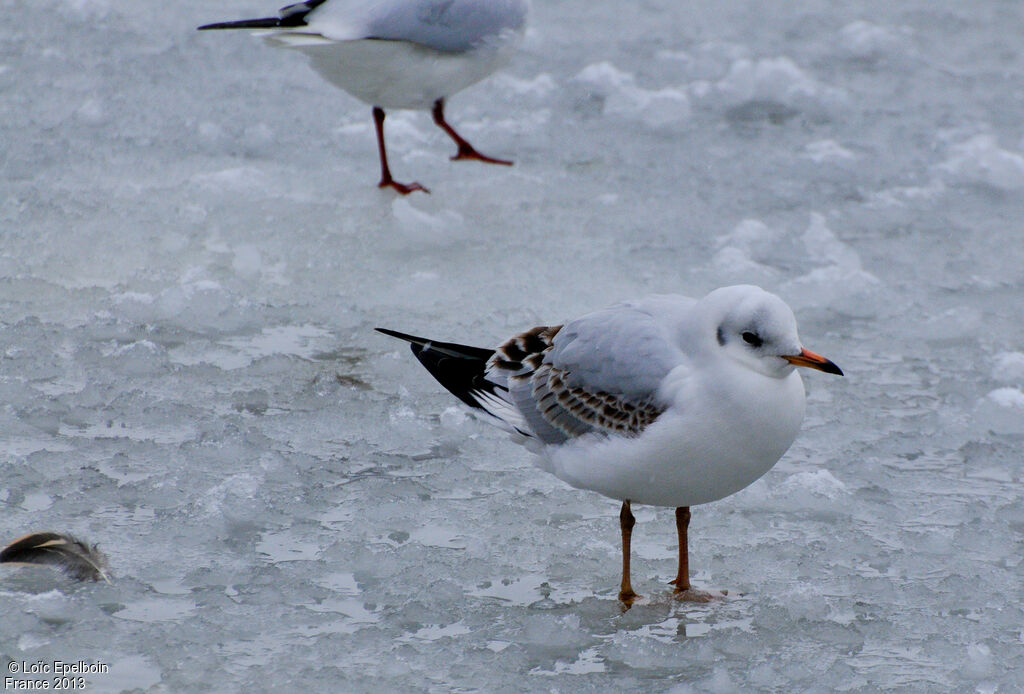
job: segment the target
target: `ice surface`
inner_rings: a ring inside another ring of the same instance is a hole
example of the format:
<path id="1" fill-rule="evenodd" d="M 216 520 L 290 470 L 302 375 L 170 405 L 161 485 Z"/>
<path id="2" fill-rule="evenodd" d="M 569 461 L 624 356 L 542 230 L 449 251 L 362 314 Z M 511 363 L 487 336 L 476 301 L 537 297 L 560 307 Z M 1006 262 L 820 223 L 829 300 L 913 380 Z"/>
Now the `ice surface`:
<path id="1" fill-rule="evenodd" d="M 31 530 L 60 529 L 97 543 L 111 560 L 112 584 L 76 585 L 49 569 L 0 567 L 0 668 L 8 661 L 101 661 L 110 673 L 90 677 L 91 691 L 558 692 L 1011 692 L 1024 690 L 1024 502 L 1024 322 L 1023 5 L 996 1 L 829 2 L 536 2 L 523 51 L 504 72 L 452 98 L 446 114 L 482 152 L 516 160 L 514 168 L 448 161 L 454 147 L 423 112 L 387 114 L 394 175 L 432 188 L 404 199 L 379 189 L 370 108 L 325 85 L 297 54 L 273 50 L 242 33 L 196 33 L 199 23 L 271 13 L 284 2 L 144 3 L 117 0 L 8 1 L 0 41 L 0 428 L 0 541 Z M 676 541 L 671 510 L 635 507 L 633 581 L 644 600 L 620 612 L 617 504 L 546 477 L 499 431 L 464 416 L 402 346 L 372 331 L 377 326 L 489 346 L 512 333 L 650 292 L 699 293 L 742 280 L 760 283 L 795 306 L 805 344 L 842 365 L 846 379 L 807 374 L 808 410 L 801 436 L 775 469 L 743 492 L 693 511 L 690 560 L 695 584 L 729 591 L 728 599 L 695 607 L 670 600 Z"/>
<path id="2" fill-rule="evenodd" d="M 680 123 L 690 117 L 690 104 L 686 93 L 680 89 L 666 88 L 651 90 L 638 86 L 634 75 L 620 70 L 606 61 L 588 66 L 577 75 L 575 80 L 587 86 L 589 95 L 602 97 L 605 101 L 602 114 L 624 117 L 633 120 L 639 120 L 646 125 L 654 127 Z"/>
<path id="3" fill-rule="evenodd" d="M 956 182 L 985 186 L 1004 191 L 1018 191 L 1024 188 L 1024 155 L 1000 148 L 993 135 L 984 134 L 975 136 L 966 141 L 952 146 L 949 158 L 936 167 Z"/>

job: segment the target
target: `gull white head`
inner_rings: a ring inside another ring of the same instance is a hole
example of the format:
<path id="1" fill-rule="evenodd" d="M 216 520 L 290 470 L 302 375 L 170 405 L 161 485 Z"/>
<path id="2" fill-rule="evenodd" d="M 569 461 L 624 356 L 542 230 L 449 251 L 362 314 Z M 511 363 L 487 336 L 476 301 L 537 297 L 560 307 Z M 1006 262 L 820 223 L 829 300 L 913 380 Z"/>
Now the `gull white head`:
<path id="1" fill-rule="evenodd" d="M 827 359 L 803 347 L 798 335 L 796 319 L 788 305 L 777 296 L 752 285 L 738 285 L 718 289 L 710 293 L 700 301 L 700 307 L 705 319 L 703 324 L 711 333 L 719 351 L 729 359 L 765 376 L 783 378 L 791 374 L 796 366 L 803 366 L 843 376 L 840 368 Z"/>

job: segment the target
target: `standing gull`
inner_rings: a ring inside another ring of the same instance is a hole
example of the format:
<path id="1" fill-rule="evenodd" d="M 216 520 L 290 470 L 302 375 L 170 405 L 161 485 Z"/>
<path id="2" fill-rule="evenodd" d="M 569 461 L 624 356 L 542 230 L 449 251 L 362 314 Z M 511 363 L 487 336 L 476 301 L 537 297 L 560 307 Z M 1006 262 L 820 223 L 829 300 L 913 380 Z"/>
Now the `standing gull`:
<path id="1" fill-rule="evenodd" d="M 680 550 L 674 593 L 681 600 L 707 601 L 711 594 L 693 588 L 689 583 L 687 534 L 691 506 L 721 499 L 746 487 L 766 473 L 793 443 L 804 415 L 805 391 L 796 367 L 807 367 L 838 375 L 843 372 L 829 360 L 802 347 L 793 311 L 779 298 L 753 285 L 720 288 L 698 300 L 676 295 L 655 295 L 599 310 L 562 325 L 535 327 L 490 350 L 434 341 L 379 328 L 379 332 L 411 342 L 413 354 L 445 388 L 538 454 L 540 467 L 573 486 L 621 500 L 622 578 L 619 599 L 629 606 L 638 596 L 630 586 L 630 540 L 634 521 L 630 503 L 675 507 Z"/>
<path id="2" fill-rule="evenodd" d="M 459 150 L 451 159 L 473 159 L 487 163 L 511 165 L 511 161 L 493 158 L 480 153 L 445 120 L 444 99 L 490 75 L 509 60 L 525 29 L 528 0 L 309 0 L 281 8 L 279 16 L 208 24 L 198 29 L 255 29 L 273 45 L 300 50 L 308 56 L 314 69 L 327 81 L 372 106 L 381 168 L 379 187 L 390 187 L 404 195 L 416 190 L 430 192 L 418 183 L 401 183 L 393 179 L 387 160 L 383 127 L 386 108 L 431 110 L 434 122 L 454 140 Z"/>

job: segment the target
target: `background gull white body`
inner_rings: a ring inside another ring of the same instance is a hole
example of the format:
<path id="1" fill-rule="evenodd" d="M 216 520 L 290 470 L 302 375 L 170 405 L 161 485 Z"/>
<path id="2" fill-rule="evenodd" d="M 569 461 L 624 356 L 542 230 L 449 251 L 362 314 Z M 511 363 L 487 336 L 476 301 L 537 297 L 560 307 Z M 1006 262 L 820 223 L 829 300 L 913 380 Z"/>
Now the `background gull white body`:
<path id="1" fill-rule="evenodd" d="M 363 102 L 388 108 L 409 109 L 428 109 L 439 99 L 456 93 L 483 79 L 508 62 L 516 48 L 515 34 L 508 32 L 508 36 L 466 52 L 442 52 L 416 43 L 368 40 L 323 44 L 306 44 L 296 47 L 309 57 L 311 66 L 325 79 Z"/>
<path id="2" fill-rule="evenodd" d="M 363 3 L 347 0 L 329 0 L 308 14 L 306 26 L 276 28 L 260 33 L 273 45 L 297 49 L 309 57 L 311 66 L 326 80 L 368 104 L 385 108 L 428 109 L 439 99 L 452 95 L 483 79 L 503 65 L 512 57 L 525 31 L 528 3 L 524 0 L 391 0 Z"/>

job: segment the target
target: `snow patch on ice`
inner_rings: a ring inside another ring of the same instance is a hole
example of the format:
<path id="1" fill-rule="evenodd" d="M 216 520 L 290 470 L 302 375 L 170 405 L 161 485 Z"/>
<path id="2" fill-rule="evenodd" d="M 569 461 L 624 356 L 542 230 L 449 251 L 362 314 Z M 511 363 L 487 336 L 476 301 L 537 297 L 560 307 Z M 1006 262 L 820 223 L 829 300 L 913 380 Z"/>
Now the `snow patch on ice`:
<path id="1" fill-rule="evenodd" d="M 436 641 L 443 638 L 453 638 L 471 633 L 472 631 L 469 626 L 460 621 L 445 625 L 438 625 L 434 624 L 425 626 L 412 633 L 408 633 L 398 638 L 398 642 L 427 641 Z"/>
<path id="2" fill-rule="evenodd" d="M 936 199 L 948 189 L 946 184 L 939 178 L 933 178 L 923 185 L 897 186 L 874 192 L 869 196 L 868 206 L 881 208 L 892 207 L 904 207 L 924 201 Z"/>
<path id="3" fill-rule="evenodd" d="M 573 675 L 582 675 L 606 672 L 607 668 L 603 657 L 597 647 L 593 647 L 580 652 L 574 661 L 557 660 L 553 669 L 547 670 L 540 668 L 536 668 L 530 671 L 530 675 L 541 675 L 556 676 L 564 674 Z"/>
<path id="4" fill-rule="evenodd" d="M 192 176 L 191 181 L 197 186 L 207 191 L 222 193 L 227 191 L 239 195 L 244 195 L 249 198 L 258 197 L 263 197 L 275 191 L 275 183 L 266 172 L 253 166 L 242 166 L 229 168 L 207 173 L 197 173 Z"/>
<path id="5" fill-rule="evenodd" d="M 802 155 L 816 163 L 839 162 L 856 160 L 858 156 L 832 139 L 826 139 L 808 143 L 805 147 Z"/>
<path id="6" fill-rule="evenodd" d="M 1024 189 L 1024 154 L 1000 148 L 995 137 L 988 134 L 980 134 L 950 148 L 950 156 L 935 168 L 953 183 L 980 185 L 1003 191 L 1019 191 Z"/>
<path id="7" fill-rule="evenodd" d="M 821 469 L 813 471 L 799 472 L 789 476 L 778 488 L 778 493 L 787 496 L 796 493 L 804 493 L 829 499 L 835 499 L 847 493 L 846 485 L 833 476 L 828 470 Z"/>
<path id="8" fill-rule="evenodd" d="M 690 103 L 685 91 L 672 87 L 650 90 L 637 85 L 635 76 L 618 68 L 608 61 L 588 65 L 574 78 L 576 82 L 588 85 L 597 93 L 604 97 L 604 113 L 611 115 L 638 120 L 653 128 L 684 122 L 690 115 Z"/>
<path id="9" fill-rule="evenodd" d="M 779 276 L 779 271 L 770 265 L 772 248 L 779 241 L 780 233 L 756 219 L 747 219 L 742 221 L 731 231 L 720 236 L 716 242 L 717 249 L 712 258 L 712 262 L 723 283 L 750 283 L 768 285 L 774 284 Z"/>
<path id="10" fill-rule="evenodd" d="M 399 241 L 416 246 L 426 243 L 450 242 L 462 237 L 464 232 L 464 219 L 461 214 L 450 209 L 438 208 L 428 211 L 431 201 L 413 201 L 406 197 L 398 197 L 391 203 L 391 212 L 395 223 L 395 231 L 399 231 L 398 238 L 392 233 L 390 243 Z"/>
<path id="11" fill-rule="evenodd" d="M 520 96 L 540 99 L 549 95 L 557 89 L 557 84 L 554 78 L 548 73 L 540 73 L 531 78 L 521 78 L 505 73 L 499 73 L 490 79 L 492 85 L 502 91 L 510 92 Z"/>
<path id="12" fill-rule="evenodd" d="M 728 107 L 752 107 L 763 105 L 755 111 L 775 112 L 769 107 L 774 104 L 800 111 L 816 112 L 835 108 L 843 105 L 847 98 L 844 90 L 820 82 L 811 77 L 790 58 L 782 56 L 773 58 L 741 58 L 734 61 L 725 76 L 712 83 L 697 81 L 691 85 L 691 94 L 698 97 L 708 97 Z"/>
<path id="13" fill-rule="evenodd" d="M 865 301 L 867 296 L 880 289 L 881 283 L 878 278 L 863 269 L 859 255 L 853 248 L 839 239 L 827 226 L 824 215 L 812 212 L 810 222 L 802 238 L 807 258 L 820 265 L 807 273 L 783 285 L 790 304 L 795 308 L 827 306 L 854 315 L 862 315 L 870 302 Z"/>
<path id="14" fill-rule="evenodd" d="M 994 365 L 991 372 L 992 378 L 998 381 L 1024 384 L 1024 352 L 1003 352 L 996 355 L 993 360 Z"/>
<path id="15" fill-rule="evenodd" d="M 62 0 L 63 4 L 75 13 L 86 19 L 98 19 L 106 16 L 110 12 L 111 0 Z"/>
<path id="16" fill-rule="evenodd" d="M 975 419 L 981 428 L 999 434 L 1024 435 L 1024 392 L 1017 388 L 1009 387 L 1003 387 L 992 391 L 979 401 L 975 411 Z"/>
<path id="17" fill-rule="evenodd" d="M 1024 393 L 1016 388 L 997 388 L 988 394 L 986 397 L 993 402 L 1001 407 L 1024 407 Z"/>
<path id="18" fill-rule="evenodd" d="M 203 516 L 222 516 L 228 501 L 245 505 L 250 505 L 255 498 L 264 479 L 261 475 L 245 472 L 228 476 L 225 480 L 207 490 L 196 504 Z"/>
<path id="19" fill-rule="evenodd" d="M 49 508 L 53 505 L 54 498 L 44 492 L 31 492 L 25 494 L 22 502 L 21 507 L 27 511 L 33 512 L 45 510 Z"/>
<path id="20" fill-rule="evenodd" d="M 107 111 L 102 101 L 97 98 L 88 98 L 75 112 L 75 116 L 83 122 L 92 125 L 98 125 L 107 121 Z"/>
<path id="21" fill-rule="evenodd" d="M 732 230 L 718 239 L 712 261 L 715 281 L 722 283 L 756 283 L 767 286 L 778 286 L 793 309 L 830 307 L 860 316 L 869 304 L 865 299 L 880 288 L 881 283 L 875 276 L 863 269 L 859 254 L 852 246 L 841 241 L 827 226 L 824 216 L 816 212 L 810 214 L 810 222 L 798 240 L 755 219 L 743 220 Z M 794 276 L 794 266 L 804 273 Z"/>
<path id="22" fill-rule="evenodd" d="M 845 25 L 839 32 L 838 46 L 841 53 L 850 58 L 867 61 L 881 58 L 904 50 L 903 45 L 910 30 L 904 27 L 897 28 L 882 26 L 863 20 L 858 20 Z"/>
<path id="23" fill-rule="evenodd" d="M 203 340 L 193 341 L 170 350 L 168 354 L 170 362 L 187 366 L 206 363 L 224 370 L 237 370 L 248 366 L 259 359 L 275 355 L 311 360 L 315 355 L 328 349 L 332 343 L 332 333 L 315 325 L 305 324 L 295 326 L 287 325 L 264 328 L 256 335 L 229 337 L 213 343 Z"/>
<path id="24" fill-rule="evenodd" d="M 301 325 L 287 325 L 265 328 L 257 335 L 246 337 L 235 337 L 222 340 L 221 344 L 235 349 L 253 360 L 272 355 L 283 355 L 309 359 L 326 348 L 327 339 L 332 337 L 330 332 L 315 325 L 305 324 Z"/>

